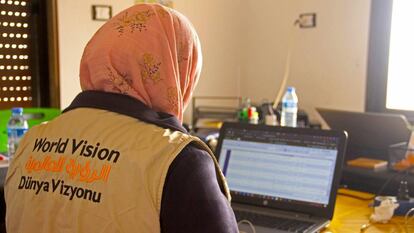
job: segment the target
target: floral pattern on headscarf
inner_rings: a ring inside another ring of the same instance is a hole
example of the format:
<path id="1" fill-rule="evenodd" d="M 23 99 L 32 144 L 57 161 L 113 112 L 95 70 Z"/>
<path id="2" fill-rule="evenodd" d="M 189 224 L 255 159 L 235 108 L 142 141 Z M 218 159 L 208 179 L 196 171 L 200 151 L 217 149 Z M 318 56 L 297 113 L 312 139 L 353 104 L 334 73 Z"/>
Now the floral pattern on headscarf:
<path id="1" fill-rule="evenodd" d="M 115 25 L 120 35 L 122 35 L 127 27 L 130 28 L 131 33 L 135 31 L 135 29 L 136 29 L 141 32 L 147 29 L 147 25 L 146 24 L 149 19 L 153 16 L 155 15 L 155 13 L 150 11 L 151 10 L 145 10 L 147 11 L 142 11 L 138 12 L 131 16 L 128 15 L 128 12 L 125 12 L 123 16 L 118 20 Z"/>
<path id="2" fill-rule="evenodd" d="M 141 66 L 141 77 L 144 82 L 147 80 L 151 80 L 154 83 L 156 83 L 162 80 L 160 76 L 160 70 L 161 62 L 157 62 L 151 54 L 145 53 L 143 56 L 143 63 Z"/>
<path id="3" fill-rule="evenodd" d="M 132 80 L 125 75 L 119 74 L 114 74 L 110 68 L 108 67 L 107 66 L 108 73 L 108 77 L 110 81 L 110 82 L 113 86 L 113 91 L 118 92 L 123 94 L 127 94 L 130 89 L 132 82 Z"/>
<path id="4" fill-rule="evenodd" d="M 156 111 L 170 113 L 182 121 L 183 111 L 188 104 L 195 86 L 198 80 L 201 68 L 201 51 L 198 36 L 188 19 L 176 11 L 157 4 L 138 4 L 123 11 L 104 24 L 91 39 L 86 46 L 82 57 L 80 71 L 80 79 L 82 90 L 97 90 L 125 94 L 137 99 Z"/>

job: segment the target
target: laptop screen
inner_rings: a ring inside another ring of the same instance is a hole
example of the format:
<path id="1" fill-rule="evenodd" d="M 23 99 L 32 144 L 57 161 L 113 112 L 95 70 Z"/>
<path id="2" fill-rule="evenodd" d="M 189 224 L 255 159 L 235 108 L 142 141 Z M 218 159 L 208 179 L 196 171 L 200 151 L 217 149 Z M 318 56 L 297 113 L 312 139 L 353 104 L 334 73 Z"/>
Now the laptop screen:
<path id="1" fill-rule="evenodd" d="M 335 175 L 338 159 L 340 153 L 341 137 L 337 135 L 324 132 L 320 130 L 312 130 L 276 127 L 257 127 L 253 126 L 241 127 L 232 127 L 228 125 L 221 130 L 218 155 L 220 166 L 226 178 L 233 196 L 240 196 L 274 202 L 304 205 L 321 208 L 327 207 L 330 203 Z"/>

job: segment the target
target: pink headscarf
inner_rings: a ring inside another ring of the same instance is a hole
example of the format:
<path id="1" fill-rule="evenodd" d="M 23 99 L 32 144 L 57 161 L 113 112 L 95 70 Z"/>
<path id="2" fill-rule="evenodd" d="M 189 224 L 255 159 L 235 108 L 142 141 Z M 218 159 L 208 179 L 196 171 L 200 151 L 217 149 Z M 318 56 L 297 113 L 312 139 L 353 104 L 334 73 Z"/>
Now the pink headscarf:
<path id="1" fill-rule="evenodd" d="M 193 27 L 186 17 L 176 11 L 157 4 L 138 4 L 119 13 L 101 27 L 89 41 L 84 51 L 80 67 L 80 81 L 82 90 L 98 90 L 125 94 L 133 97 L 141 101 L 155 111 L 165 112 L 174 115 L 182 122 L 183 112 L 189 101 L 200 74 L 202 59 L 199 39 Z"/>

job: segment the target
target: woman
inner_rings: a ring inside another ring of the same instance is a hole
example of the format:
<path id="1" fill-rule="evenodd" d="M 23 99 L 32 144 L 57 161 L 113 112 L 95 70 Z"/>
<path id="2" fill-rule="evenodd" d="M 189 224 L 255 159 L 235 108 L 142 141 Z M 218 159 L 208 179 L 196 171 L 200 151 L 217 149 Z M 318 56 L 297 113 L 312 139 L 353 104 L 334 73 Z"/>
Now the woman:
<path id="1" fill-rule="evenodd" d="M 81 62 L 80 79 L 83 92 L 79 94 L 61 116 L 47 123 L 30 129 L 22 141 L 8 172 L 5 195 L 7 206 L 6 224 L 8 232 L 183 232 L 237 232 L 235 218 L 229 203 L 229 193 L 223 177 L 211 152 L 196 138 L 189 136 L 182 126 L 183 111 L 188 103 L 200 73 L 201 63 L 201 52 L 198 38 L 192 26 L 185 17 L 173 10 L 156 4 L 141 4 L 132 7 L 118 14 L 99 29 L 86 46 Z"/>

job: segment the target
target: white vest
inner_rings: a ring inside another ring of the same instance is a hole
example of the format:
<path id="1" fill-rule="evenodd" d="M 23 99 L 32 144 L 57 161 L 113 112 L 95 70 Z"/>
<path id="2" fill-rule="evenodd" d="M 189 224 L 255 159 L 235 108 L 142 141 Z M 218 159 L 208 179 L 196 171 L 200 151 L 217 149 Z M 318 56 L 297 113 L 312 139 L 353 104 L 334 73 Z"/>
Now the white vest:
<path id="1" fill-rule="evenodd" d="M 84 233 L 144 232 L 149 233 L 157 233 L 161 231 L 159 222 L 163 189 L 166 176 L 172 162 L 185 146 L 191 142 L 208 151 L 216 166 L 219 184 L 225 189 L 225 195 L 230 199 L 228 188 L 215 158 L 207 146 L 197 138 L 140 121 L 134 118 L 107 111 L 88 108 L 79 108 L 65 113 L 48 123 L 36 126 L 29 130 L 20 144 L 14 159 L 9 168 L 5 184 L 5 196 L 7 208 L 6 223 L 8 233 L 48 233 L 68 232 Z"/>

